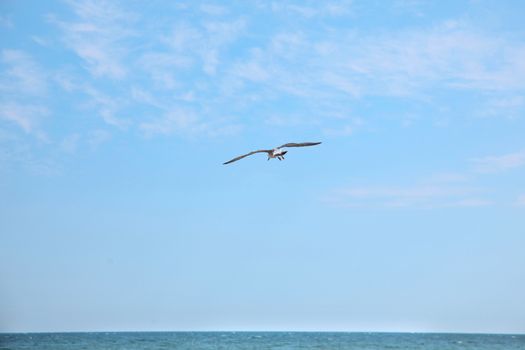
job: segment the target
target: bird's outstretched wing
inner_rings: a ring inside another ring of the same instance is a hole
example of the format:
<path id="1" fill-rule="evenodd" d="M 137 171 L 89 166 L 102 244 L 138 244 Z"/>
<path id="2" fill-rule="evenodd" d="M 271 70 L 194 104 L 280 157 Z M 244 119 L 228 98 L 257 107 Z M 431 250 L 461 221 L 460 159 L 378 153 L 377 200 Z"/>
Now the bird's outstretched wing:
<path id="1" fill-rule="evenodd" d="M 251 155 L 257 153 L 265 152 L 268 153 L 272 151 L 273 150 L 256 150 L 258 151 L 253 151 L 251 152 L 237 157 L 222 164 L 225 165 L 234 162 L 243 158 Z"/>
<path id="2" fill-rule="evenodd" d="M 321 144 L 321 142 L 306 142 L 302 143 L 288 143 L 283 145 L 277 148 L 292 147 L 299 147 L 312 146 Z"/>

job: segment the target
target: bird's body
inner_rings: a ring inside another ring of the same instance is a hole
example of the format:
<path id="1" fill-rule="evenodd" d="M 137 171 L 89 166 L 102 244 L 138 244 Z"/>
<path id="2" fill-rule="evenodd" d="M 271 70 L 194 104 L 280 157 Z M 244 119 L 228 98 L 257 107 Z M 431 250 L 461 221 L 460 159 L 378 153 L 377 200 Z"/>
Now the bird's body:
<path id="1" fill-rule="evenodd" d="M 303 143 L 288 143 L 273 149 L 269 150 L 259 150 L 253 151 L 235 158 L 222 164 L 229 164 L 238 160 L 256 153 L 261 153 L 265 152 L 268 156 L 268 160 L 275 158 L 282 160 L 284 159 L 284 155 L 289 151 L 283 150 L 283 148 L 290 147 L 299 147 L 312 146 L 321 144 L 321 142 L 307 142 Z"/>

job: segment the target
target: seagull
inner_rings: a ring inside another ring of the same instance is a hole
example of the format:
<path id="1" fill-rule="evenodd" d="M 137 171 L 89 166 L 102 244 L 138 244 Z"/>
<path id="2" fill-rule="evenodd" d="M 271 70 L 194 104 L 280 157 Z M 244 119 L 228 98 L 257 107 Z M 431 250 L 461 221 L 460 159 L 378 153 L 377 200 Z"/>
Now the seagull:
<path id="1" fill-rule="evenodd" d="M 283 148 L 290 147 L 298 147 L 313 146 L 321 144 L 321 142 L 306 142 L 302 143 L 287 143 L 283 145 L 270 150 L 258 150 L 250 152 L 246 154 L 242 155 L 223 163 L 223 165 L 229 164 L 236 161 L 253 154 L 258 153 L 266 152 L 268 155 L 268 161 L 272 158 L 276 158 L 280 160 L 284 160 L 284 155 L 289 151 L 283 150 Z"/>

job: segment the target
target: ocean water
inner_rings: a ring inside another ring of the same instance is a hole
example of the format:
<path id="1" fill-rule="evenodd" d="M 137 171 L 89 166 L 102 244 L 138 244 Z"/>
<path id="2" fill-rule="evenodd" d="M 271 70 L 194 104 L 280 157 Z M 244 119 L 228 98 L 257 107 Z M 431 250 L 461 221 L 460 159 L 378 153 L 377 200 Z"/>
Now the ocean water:
<path id="1" fill-rule="evenodd" d="M 0 334 L 0 349 L 5 350 L 31 349 L 48 350 L 71 350 L 75 349 L 98 350 L 123 349 L 130 350 L 191 349 L 326 349 L 366 349 L 373 350 L 386 349 L 463 350 L 467 349 L 478 350 L 491 349 L 512 350 L 525 349 L 525 335 L 456 334 L 388 333 L 277 332 L 133 332 L 101 333 L 37 333 L 15 334 Z"/>

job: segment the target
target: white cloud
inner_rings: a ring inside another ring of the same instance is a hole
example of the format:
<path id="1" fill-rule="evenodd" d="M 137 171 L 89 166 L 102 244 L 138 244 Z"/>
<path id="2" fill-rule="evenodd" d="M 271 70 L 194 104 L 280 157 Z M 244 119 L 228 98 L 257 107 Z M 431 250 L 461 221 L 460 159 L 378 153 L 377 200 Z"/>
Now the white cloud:
<path id="1" fill-rule="evenodd" d="M 89 86 L 82 86 L 81 88 L 83 92 L 87 94 L 90 98 L 90 104 L 96 108 L 97 108 L 99 114 L 106 123 L 110 125 L 116 126 L 120 128 L 124 128 L 130 124 L 129 120 L 115 116 L 120 109 L 122 103 L 121 99 L 108 95 L 97 89 L 93 87 Z"/>
<path id="2" fill-rule="evenodd" d="M 80 140 L 80 136 L 78 133 L 74 133 L 67 136 L 62 140 L 60 144 L 60 148 L 62 151 L 70 154 L 74 154 L 78 148 L 78 144 Z"/>
<path id="3" fill-rule="evenodd" d="M 34 42 L 41 46 L 45 47 L 49 45 L 49 41 L 39 36 L 35 35 L 34 34 L 31 38 Z"/>
<path id="4" fill-rule="evenodd" d="M 480 158 L 475 158 L 470 161 L 474 164 L 474 170 L 481 173 L 492 173 L 501 172 L 515 168 L 525 165 L 525 151 L 521 151 L 502 155 L 494 156 L 488 156 Z"/>
<path id="5" fill-rule="evenodd" d="M 361 90 L 360 86 L 350 79 L 336 74 L 332 72 L 327 72 L 321 79 L 324 84 L 341 91 L 348 95 L 353 97 L 357 97 L 361 96 Z"/>
<path id="6" fill-rule="evenodd" d="M 0 75 L 0 119 L 6 120 L 15 124 L 27 133 L 37 137 L 40 141 L 47 141 L 47 135 L 40 129 L 40 125 L 43 119 L 50 114 L 48 107 L 44 105 L 44 98 L 47 93 L 47 75 L 31 56 L 24 51 L 3 49 L 0 56 L 1 61 L 6 68 Z"/>
<path id="7" fill-rule="evenodd" d="M 508 95 L 492 98 L 482 107 L 485 108 L 481 111 L 481 115 L 486 116 L 499 117 L 504 118 L 513 119 L 520 116 L 525 114 L 525 97 L 521 95 Z"/>
<path id="8" fill-rule="evenodd" d="M 6 15 L 0 15 L 0 27 L 8 29 L 12 29 L 14 26 L 12 21 L 10 17 Z"/>
<path id="9" fill-rule="evenodd" d="M 496 189 L 482 188 L 474 186 L 475 181 L 489 173 L 496 173 L 525 166 L 525 151 L 496 156 L 490 156 L 469 160 L 475 165 L 470 170 L 463 172 L 447 172 L 437 173 L 413 184 L 401 186 L 397 185 L 387 186 L 382 185 L 342 187 L 329 193 L 322 199 L 329 204 L 346 207 L 375 207 L 384 208 L 391 207 L 424 208 L 469 207 L 473 208 L 490 206 L 496 203 L 495 198 L 487 198 L 486 194 L 490 189 L 493 193 Z M 525 195 L 520 195 L 516 201 L 516 205 L 525 205 Z"/>
<path id="10" fill-rule="evenodd" d="M 46 76 L 41 68 L 37 64 L 29 54 L 19 50 L 15 50 L 3 49 L 1 55 L 1 60 L 8 68 L 2 73 L 0 83 L 0 90 L 8 93 L 12 93 L 16 95 L 41 95 L 45 93 L 47 88 Z"/>
<path id="11" fill-rule="evenodd" d="M 437 88 L 444 89 L 487 91 L 504 93 L 522 91 L 525 78 L 525 44 L 475 30 L 466 23 L 448 21 L 436 26 L 402 31 L 365 33 L 337 30 L 324 32 L 320 41 L 316 33 L 292 31 L 275 34 L 265 47 L 261 47 L 246 59 L 239 60 L 232 68 L 233 73 L 240 79 L 256 81 L 267 87 L 287 93 L 314 97 L 327 96 L 331 98 L 375 96 L 423 97 L 426 91 Z"/>
<path id="12" fill-rule="evenodd" d="M 170 47 L 177 52 L 182 52 L 191 53 L 191 51 L 195 50 L 195 47 L 200 45 L 203 40 L 203 35 L 200 30 L 196 27 L 187 23 L 181 22 L 183 23 L 176 23 L 173 29 L 172 34 L 163 38 L 163 41 Z"/>
<path id="13" fill-rule="evenodd" d="M 215 74 L 220 63 L 219 54 L 220 56 L 220 51 L 224 49 L 226 45 L 231 43 L 241 35 L 246 26 L 246 22 L 243 18 L 231 21 L 223 21 L 207 22 L 203 25 L 206 30 L 206 41 L 205 46 L 200 49 L 202 58 L 204 65 L 204 71 L 208 74 Z"/>
<path id="14" fill-rule="evenodd" d="M 173 111 L 165 114 L 164 117 L 155 119 L 148 122 L 142 122 L 139 126 L 142 131 L 148 136 L 152 136 L 157 134 L 166 135 L 172 134 L 176 132 L 187 131 L 191 131 L 199 127 L 199 123 L 197 117 L 191 113 L 178 110 L 180 111 Z"/>
<path id="15" fill-rule="evenodd" d="M 344 120 L 346 123 L 342 125 L 337 128 L 327 128 L 323 129 L 323 133 L 326 135 L 331 136 L 349 136 L 355 133 L 355 131 L 362 127 L 364 123 L 363 119 L 359 118 L 354 118 L 349 121 Z"/>
<path id="16" fill-rule="evenodd" d="M 464 207 L 482 207 L 491 205 L 493 203 L 489 200 L 477 198 L 465 198 L 467 199 L 463 199 L 451 204 L 451 206 Z"/>
<path id="17" fill-rule="evenodd" d="M 349 136 L 353 134 L 354 134 L 356 129 L 354 125 L 345 125 L 341 127 L 336 129 L 330 128 L 324 129 L 323 132 L 325 135 L 332 136 Z"/>
<path id="18" fill-rule="evenodd" d="M 396 0 L 394 3 L 394 10 L 404 13 L 408 13 L 419 17 L 424 16 L 423 6 L 424 4 L 422 0 Z"/>
<path id="19" fill-rule="evenodd" d="M 462 21 L 448 21 L 422 28 L 403 30 L 358 32 L 352 26 L 322 21 L 327 17 L 351 14 L 354 9 L 351 1 L 307 2 L 290 1 L 258 3 L 267 16 L 290 16 L 313 19 L 324 25 L 312 27 L 288 26 L 291 21 L 283 21 L 283 25 L 257 32 L 259 22 L 250 17 L 251 12 L 235 14 L 235 8 L 210 2 L 173 5 L 179 15 L 166 19 L 163 14 L 152 21 L 138 11 L 132 13 L 124 8 L 135 4 L 97 0 L 67 1 L 74 14 L 73 19 L 51 20 L 62 29 L 63 42 L 79 57 L 79 61 L 91 74 L 89 82 L 68 79 L 67 74 L 56 78 L 65 90 L 86 95 L 106 123 L 122 127 L 132 125 L 147 135 L 170 134 L 185 130 L 191 133 L 204 129 L 210 134 L 213 126 L 220 130 L 229 123 L 216 122 L 209 110 L 222 107 L 232 114 L 263 101 L 279 102 L 296 98 L 290 105 L 306 105 L 318 119 L 290 117 L 289 123 L 272 111 L 258 121 L 294 125 L 320 124 L 318 129 L 332 136 L 353 134 L 358 126 L 346 120 L 338 128 L 322 122 L 335 110 L 348 114 L 349 99 L 355 100 L 372 96 L 421 96 L 436 88 L 451 89 L 502 90 L 501 96 L 506 97 L 508 89 L 520 97 L 521 81 L 525 81 L 525 69 L 521 63 L 525 45 L 492 34 L 488 35 Z M 396 1 L 398 8 L 410 11 L 420 8 L 421 2 L 413 1 Z M 172 109 L 199 117 L 194 120 L 170 114 Z M 124 80 L 109 86 L 102 77 Z M 150 120 L 139 115 L 151 115 Z"/>
<path id="20" fill-rule="evenodd" d="M 132 87 L 131 91 L 131 95 L 133 99 L 139 103 L 150 105 L 160 109 L 165 107 L 164 103 L 159 102 L 158 98 L 157 98 L 149 92 L 139 87 L 134 86 L 136 87 Z"/>
<path id="21" fill-rule="evenodd" d="M 23 104 L 14 102 L 10 102 L 6 103 L 0 103 L 0 118 L 12 122 L 16 124 L 26 132 L 36 134 L 39 138 L 45 139 L 44 134 L 40 131 L 38 127 L 43 117 L 47 116 L 49 113 L 48 109 L 42 106 L 36 105 Z"/>
<path id="22" fill-rule="evenodd" d="M 353 4 L 353 0 L 340 0 L 338 1 L 334 1 L 324 2 L 322 3 L 324 7 L 323 10 L 324 13 L 331 16 L 341 16 L 346 15 L 353 14 L 353 10 L 352 6 Z"/>
<path id="23" fill-rule="evenodd" d="M 115 1 L 93 0 L 66 0 L 66 1 L 80 18 L 85 19 L 95 19 L 99 21 L 103 21 L 110 22 L 114 20 L 128 20 L 135 17 L 135 16 L 122 8 L 118 7 Z"/>
<path id="24" fill-rule="evenodd" d="M 269 116 L 265 119 L 265 123 L 268 125 L 280 127 L 285 126 L 290 127 L 294 126 L 307 125 L 318 125 L 319 121 L 315 117 L 309 116 L 292 114 L 288 113 L 289 114 L 274 114 Z"/>
<path id="25" fill-rule="evenodd" d="M 479 206 L 491 204 L 486 200 L 470 197 L 480 190 L 465 186 L 427 185 L 420 185 L 416 184 L 411 186 L 390 186 L 386 187 L 380 186 L 352 187 L 338 189 L 323 199 L 327 202 L 338 205 L 364 207 L 403 207 L 428 208 L 458 206 Z"/>
<path id="26" fill-rule="evenodd" d="M 66 70 L 56 72 L 53 76 L 53 78 L 54 82 L 64 90 L 70 93 L 79 89 L 81 84 L 70 72 Z"/>
<path id="27" fill-rule="evenodd" d="M 298 15 L 306 19 L 310 19 L 314 17 L 327 16 L 343 16 L 352 13 L 352 0 L 340 0 L 338 1 L 328 1 L 308 3 L 309 2 L 301 2 L 295 3 L 288 1 L 275 1 L 270 4 L 270 8 L 273 12 L 294 16 Z"/>
<path id="28" fill-rule="evenodd" d="M 279 2 L 273 2 L 271 6 L 273 12 L 287 12 L 295 15 L 299 15 L 308 18 L 312 17 L 318 14 L 319 12 L 318 8 L 312 7 L 299 5 L 287 3 Z"/>
<path id="29" fill-rule="evenodd" d="M 219 16 L 224 15 L 228 13 L 228 9 L 222 6 L 217 5 L 213 4 L 203 4 L 198 8 L 204 13 L 214 16 Z"/>
<path id="30" fill-rule="evenodd" d="M 234 133 L 241 128 L 233 122 L 214 119 L 207 120 L 211 106 L 218 102 L 217 93 L 210 90 L 215 83 L 209 79 L 221 68 L 221 52 L 241 34 L 247 22 L 243 18 L 226 21 L 210 20 L 189 24 L 185 22 L 176 23 L 171 35 L 153 34 L 144 49 L 138 49 L 136 55 L 131 55 L 132 59 L 125 60 L 117 53 L 101 44 L 115 42 L 124 52 L 129 48 L 125 39 L 134 39 L 134 32 L 127 29 L 133 20 L 133 16 L 128 14 L 117 18 L 120 22 L 114 21 L 106 15 L 116 10 L 114 6 L 101 10 L 98 8 L 104 4 L 98 1 L 84 2 L 80 4 L 92 4 L 86 9 L 73 7 L 81 20 L 73 23 L 56 22 L 64 29 L 72 28 L 83 35 L 78 37 L 65 33 L 66 42 L 87 62 L 93 77 L 97 78 L 98 66 L 106 68 L 106 76 L 114 78 L 126 77 L 128 81 L 139 81 L 123 89 L 109 89 L 99 83 L 99 79 L 93 79 L 87 82 L 75 79 L 67 72 L 57 75 L 56 80 L 66 91 L 79 93 L 87 95 L 87 106 L 94 107 L 106 123 L 120 127 L 135 126 L 148 136 L 159 135 L 204 133 L 211 136 Z M 84 54 L 84 48 L 91 48 L 90 44 L 112 60 L 106 63 L 101 57 L 93 60 L 92 64 L 88 62 L 91 56 Z M 113 34 L 105 41 L 104 37 L 99 40 L 98 36 L 108 34 L 98 28 L 105 21 L 112 20 L 110 24 L 120 30 Z M 154 114 L 161 116 L 148 120 L 139 116 Z M 204 108 L 200 103 L 202 95 L 208 95 Z M 142 87 L 144 83 L 152 88 L 147 90 Z M 92 19 L 85 14 L 94 12 Z M 128 118 L 132 112 L 134 119 Z"/>
<path id="31" fill-rule="evenodd" d="M 87 82 L 81 79 L 81 75 L 75 74 L 69 70 L 61 70 L 54 74 L 54 82 L 67 92 L 81 97 L 82 102 L 76 106 L 79 110 L 95 110 L 97 115 L 107 124 L 123 129 L 129 126 L 131 123 L 130 119 L 119 116 L 123 109 L 133 101 L 131 100 L 137 100 L 136 93 L 132 87 L 130 99 L 124 94 L 112 92 L 105 92 L 102 88 L 98 88 L 95 81 Z"/>
<path id="32" fill-rule="evenodd" d="M 173 52 L 172 55 L 176 53 L 176 57 L 187 61 L 194 62 L 198 60 L 202 63 L 202 70 L 209 75 L 214 75 L 221 63 L 220 55 L 223 50 L 243 33 L 246 26 L 246 20 L 241 18 L 228 21 L 209 21 L 203 22 L 200 26 L 187 24 L 183 22 L 176 25 L 171 35 L 163 38 L 163 40 Z"/>
<path id="33" fill-rule="evenodd" d="M 153 81 L 162 88 L 169 89 L 175 89 L 181 85 L 180 78 L 177 78 L 177 74 L 178 70 L 189 69 L 193 63 L 192 59 L 188 57 L 178 55 L 173 53 L 159 52 L 148 52 L 143 54 L 139 60 L 139 64 L 142 69 L 147 72 Z"/>
<path id="34" fill-rule="evenodd" d="M 269 71 L 258 62 L 251 61 L 253 62 L 241 63 L 236 67 L 236 75 L 241 78 L 246 79 L 250 81 L 257 82 L 262 82 L 268 80 L 270 77 Z"/>
<path id="35" fill-rule="evenodd" d="M 84 59 L 88 64 L 92 73 L 97 76 L 108 76 L 114 78 L 121 78 L 125 76 L 127 71 L 123 64 L 111 54 L 107 52 L 110 45 L 99 43 L 95 40 L 91 42 L 83 41 L 85 42 L 78 42 L 74 44 L 76 53 Z M 114 47 L 112 51 L 117 50 Z"/>
<path id="36" fill-rule="evenodd" d="M 467 174 L 456 172 L 442 172 L 429 176 L 423 183 L 430 184 L 445 184 L 464 183 L 469 180 L 469 176 Z"/>
<path id="37" fill-rule="evenodd" d="M 88 143 L 92 149 L 96 149 L 97 148 L 102 144 L 106 142 L 111 138 L 111 134 L 107 130 L 101 129 L 96 129 L 98 130 L 91 131 L 88 135 Z"/>
<path id="38" fill-rule="evenodd" d="M 168 135 L 177 134 L 186 136 L 205 135 L 216 137 L 216 136 L 231 135 L 238 133 L 242 128 L 240 125 L 233 123 L 227 118 L 208 121 L 202 120 L 196 116 L 196 114 L 187 110 L 175 109 L 165 113 L 163 117 L 154 119 L 150 121 L 140 123 L 139 127 L 146 137 L 157 135 Z"/>
<path id="39" fill-rule="evenodd" d="M 67 1 L 78 18 L 76 22 L 65 22 L 51 18 L 51 21 L 59 25 L 63 32 L 65 42 L 86 64 L 87 69 L 96 77 L 106 77 L 116 79 L 122 79 L 128 74 L 128 68 L 125 63 L 125 59 L 129 54 L 130 49 L 125 40 L 134 34 L 131 25 L 136 19 L 135 15 L 123 10 L 114 2 L 94 0 Z"/>
<path id="40" fill-rule="evenodd" d="M 0 172 L 8 171 L 7 172 L 20 168 L 36 175 L 51 176 L 55 176 L 61 174 L 61 168 L 52 158 L 40 155 L 42 154 L 36 155 L 30 142 L 16 134 L 0 130 Z"/>
<path id="41" fill-rule="evenodd" d="M 440 197 L 465 193 L 465 189 L 459 188 L 450 188 L 434 186 L 416 186 L 412 187 L 361 187 L 349 188 L 342 191 L 342 193 L 355 198 L 380 198 L 384 197 L 399 198 L 427 198 Z"/>
<path id="42" fill-rule="evenodd" d="M 413 94 L 418 88 L 435 87 L 450 87 L 481 90 L 516 89 L 522 88 L 521 80 L 525 77 L 525 67 L 522 63 L 524 46 L 480 33 L 460 23 L 455 24 L 445 23 L 434 28 L 423 30 L 401 32 L 377 36 L 371 36 L 350 39 L 355 42 L 353 47 L 343 45 L 339 54 L 347 57 L 340 66 L 346 70 L 346 74 L 366 85 L 376 94 L 380 93 L 374 85 L 380 82 L 386 85 L 386 94 L 398 95 Z"/>

